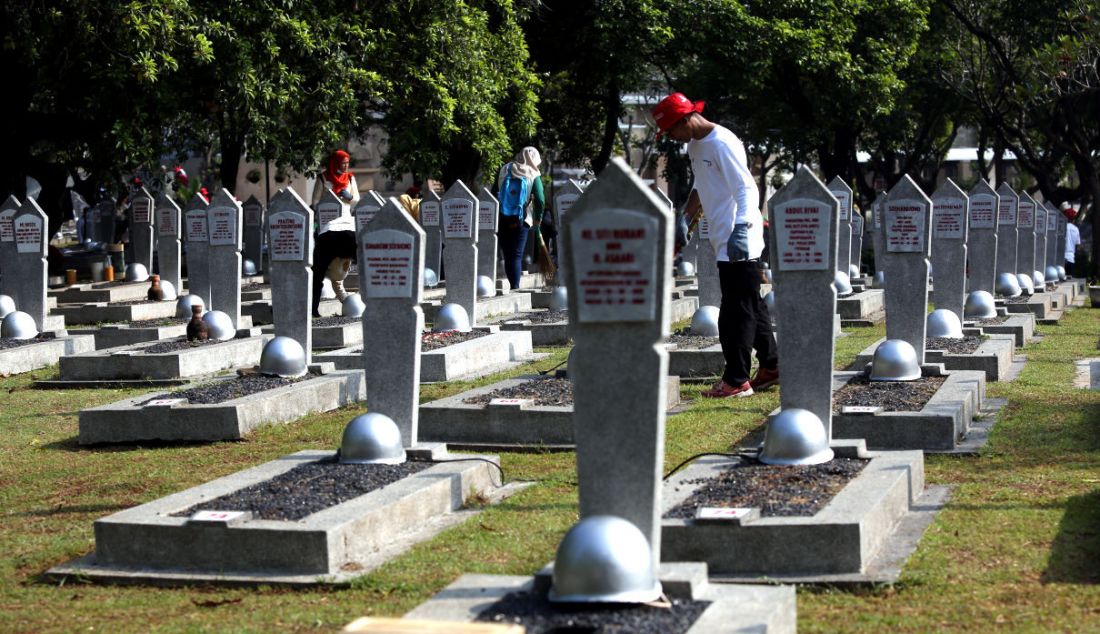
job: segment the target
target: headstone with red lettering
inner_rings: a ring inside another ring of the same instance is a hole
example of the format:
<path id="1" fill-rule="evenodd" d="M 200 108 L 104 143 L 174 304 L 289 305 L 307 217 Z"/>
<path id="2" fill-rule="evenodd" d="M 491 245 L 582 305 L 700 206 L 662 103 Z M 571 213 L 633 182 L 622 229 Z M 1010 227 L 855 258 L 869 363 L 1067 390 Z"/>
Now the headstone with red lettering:
<path id="1" fill-rule="evenodd" d="M 577 181 L 571 179 L 560 187 L 556 188 L 553 199 L 553 206 L 556 226 L 560 227 L 564 226 L 563 222 L 578 199 L 583 194 L 584 190 Z M 557 285 L 564 285 L 565 275 L 563 270 L 569 266 L 569 259 L 564 240 L 559 236 L 558 241 L 558 271 L 556 277 Z"/>
<path id="2" fill-rule="evenodd" d="M 447 274 L 446 293 L 446 303 L 453 303 L 463 307 L 467 313 L 472 327 L 475 323 L 476 283 L 478 272 L 478 198 L 459 180 L 454 183 L 443 196 L 441 202 L 441 219 L 446 247 L 443 252 L 444 266 Z"/>
<path id="3" fill-rule="evenodd" d="M 660 560 L 660 532 L 659 499 L 663 459 L 668 352 L 660 343 L 669 333 L 673 225 L 671 211 L 621 159 L 615 158 L 564 216 L 561 235 L 569 261 L 565 269 L 572 334 L 575 344 L 568 367 L 574 390 L 574 428 L 581 518 L 599 514 L 617 515 L 635 524 L 648 539 L 656 565 Z"/>
<path id="4" fill-rule="evenodd" d="M 353 211 L 355 218 L 355 225 L 357 235 L 362 232 L 384 204 L 384 200 L 375 192 L 372 190 L 367 192 L 367 195 L 361 197 Z"/>
<path id="5" fill-rule="evenodd" d="M 1037 205 L 1034 199 L 1025 191 L 1019 195 L 1017 218 L 1018 239 L 1016 273 L 1025 275 L 1031 279 L 1035 270 L 1036 254 L 1036 213 Z"/>
<path id="6" fill-rule="evenodd" d="M 968 292 L 984 291 L 994 295 L 997 269 L 998 243 L 997 229 L 998 223 L 999 196 L 988 183 L 983 179 L 969 191 L 968 261 L 969 265 Z"/>
<path id="7" fill-rule="evenodd" d="M 851 215 L 851 241 L 850 266 L 859 276 L 862 266 L 862 256 L 864 225 L 864 219 L 861 213 L 853 211 Z"/>
<path id="8" fill-rule="evenodd" d="M 499 202 L 489 189 L 482 187 L 478 197 L 478 276 L 487 276 L 492 280 L 497 280 L 497 266 L 498 246 L 497 226 L 499 211 Z"/>
<path id="9" fill-rule="evenodd" d="M 154 199 L 146 189 L 143 187 L 134 193 L 131 201 L 129 234 L 134 256 L 134 262 L 143 264 L 147 271 L 153 271 L 154 233 Z"/>
<path id="10" fill-rule="evenodd" d="M 313 212 L 292 188 L 286 188 L 273 197 L 270 203 L 267 216 L 267 238 L 271 285 L 271 296 L 275 335 L 289 337 L 299 342 L 305 351 L 307 364 L 311 362 L 312 343 L 311 298 L 313 279 Z"/>
<path id="11" fill-rule="evenodd" d="M 350 214 L 350 208 L 343 200 L 329 189 L 326 188 L 315 206 L 314 212 L 317 222 L 319 228 L 341 216 Z"/>
<path id="12" fill-rule="evenodd" d="M 1046 266 L 1057 266 L 1062 264 L 1063 254 L 1058 251 L 1057 237 L 1058 219 L 1061 213 L 1054 204 L 1049 201 L 1047 203 L 1046 243 L 1047 247 L 1046 262 Z M 1052 280 L 1048 279 L 1047 282 L 1057 282 L 1057 280 Z"/>
<path id="13" fill-rule="evenodd" d="M 1045 281 L 1045 270 L 1047 258 L 1046 229 L 1048 213 L 1047 207 L 1045 203 L 1036 202 L 1035 221 L 1035 270 L 1042 274 Z M 1044 290 L 1038 286 L 1036 290 Z"/>
<path id="14" fill-rule="evenodd" d="M 923 364 L 925 356 L 926 317 L 929 287 L 928 280 L 930 269 L 930 242 L 933 212 L 932 202 L 909 176 L 905 175 L 889 192 L 884 203 L 883 226 L 885 247 L 884 264 L 887 283 L 885 288 L 886 338 L 907 341 L 916 350 L 918 362 Z"/>
<path id="15" fill-rule="evenodd" d="M 208 309 L 224 312 L 231 318 L 234 328 L 240 328 L 241 304 L 241 284 L 242 208 L 240 203 L 223 187 L 214 196 L 207 210 L 209 242 L 209 257 L 211 296 Z"/>
<path id="16" fill-rule="evenodd" d="M 27 198 L 12 217 L 12 233 L 14 241 L 14 278 L 9 290 L 18 310 L 27 313 L 34 319 L 37 329 L 41 332 L 45 331 L 45 322 L 47 311 L 47 270 L 48 218 L 34 199 Z"/>
<path id="17" fill-rule="evenodd" d="M 851 228 L 852 206 L 852 189 L 837 175 L 828 183 L 828 189 L 839 202 L 838 247 L 838 254 L 836 262 L 837 271 L 848 274 L 851 260 Z"/>
<path id="18" fill-rule="evenodd" d="M 16 252 L 12 220 L 20 207 L 20 203 L 16 197 L 10 195 L 0 206 L 0 294 L 5 294 L 14 297 L 14 286 L 16 279 Z"/>
<path id="19" fill-rule="evenodd" d="M 872 246 L 874 253 L 875 272 L 883 271 L 883 257 L 885 250 L 882 227 L 882 207 L 886 197 L 886 192 L 879 192 L 872 204 L 872 213 L 870 230 L 872 241 Z"/>
<path id="20" fill-rule="evenodd" d="M 932 234 L 931 257 L 935 283 L 932 290 L 932 299 L 937 309 L 941 308 L 950 310 L 962 321 L 965 296 L 969 199 L 966 193 L 949 178 L 933 194 Z"/>
<path id="21" fill-rule="evenodd" d="M 182 294 L 181 255 L 181 208 L 163 191 L 157 198 L 154 213 L 154 226 L 157 236 L 158 271 L 162 281 L 170 283 L 177 292 Z"/>
<path id="22" fill-rule="evenodd" d="M 418 445 L 418 425 L 421 341 L 425 318 L 420 306 L 423 296 L 421 280 L 423 274 L 425 233 L 413 218 L 405 213 L 398 199 L 390 198 L 364 230 L 360 238 L 360 291 L 366 305 L 363 317 L 363 357 L 368 399 L 370 410 L 390 417 L 399 428 L 403 445 L 407 448 Z"/>
<path id="23" fill-rule="evenodd" d="M 828 188 L 807 167 L 802 166 L 791 181 L 768 201 L 770 229 L 769 235 L 773 286 L 776 306 L 772 319 L 776 322 L 778 351 L 783 370 L 783 388 L 780 393 L 781 408 L 805 408 L 819 417 L 831 439 L 832 393 L 832 373 L 834 366 L 834 313 L 836 309 L 837 293 L 834 284 L 838 248 L 839 202 Z"/>
<path id="24" fill-rule="evenodd" d="M 1014 277 L 1017 272 L 1017 254 L 1019 235 L 1017 226 L 1018 220 L 1019 195 L 1006 183 L 1002 183 L 996 190 L 999 197 L 998 213 L 997 242 L 998 243 L 996 273 L 1011 273 Z"/>
<path id="25" fill-rule="evenodd" d="M 441 201 L 439 196 L 429 188 L 425 187 L 419 207 L 420 224 L 426 235 L 425 250 L 425 267 L 432 270 L 442 280 L 441 264 L 442 260 L 442 233 L 440 220 L 441 216 Z"/>
<path id="26" fill-rule="evenodd" d="M 187 280 L 188 293 L 201 298 L 205 307 L 209 307 L 211 298 L 209 257 L 209 245 L 207 212 L 208 202 L 201 194 L 195 193 L 184 208 L 184 235 L 186 246 Z"/>
<path id="27" fill-rule="evenodd" d="M 243 213 L 243 257 L 253 262 L 258 270 L 266 270 L 262 260 L 264 235 L 265 231 L 265 212 L 263 203 L 253 195 L 248 198 L 242 205 Z"/>

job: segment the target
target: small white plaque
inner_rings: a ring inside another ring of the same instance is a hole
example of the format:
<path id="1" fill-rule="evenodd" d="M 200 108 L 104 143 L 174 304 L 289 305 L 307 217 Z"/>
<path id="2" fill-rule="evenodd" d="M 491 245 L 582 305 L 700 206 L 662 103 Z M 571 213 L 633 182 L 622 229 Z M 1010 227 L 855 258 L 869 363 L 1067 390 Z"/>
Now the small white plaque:
<path id="1" fill-rule="evenodd" d="M 623 209 L 604 209 L 571 223 L 572 250 L 571 256 L 579 291 L 577 319 L 579 323 L 592 322 L 627 322 L 650 321 L 656 318 L 657 278 L 658 220 L 639 212 Z"/>
<path id="2" fill-rule="evenodd" d="M 489 404 L 490 406 L 511 407 L 517 407 L 521 408 L 534 402 L 534 399 L 504 398 L 496 398 L 491 400 Z"/>
<path id="3" fill-rule="evenodd" d="M 420 202 L 419 208 L 420 222 L 423 227 L 435 227 L 439 226 L 440 220 L 440 203 L 435 200 L 427 200 L 425 199 Z"/>
<path id="4" fill-rule="evenodd" d="M 238 213 L 236 209 L 224 208 L 210 208 L 209 213 L 209 245 L 214 246 L 236 246 L 238 230 Z"/>
<path id="5" fill-rule="evenodd" d="M 999 207 L 998 223 L 1000 227 L 1009 227 L 1016 226 L 1017 222 L 1017 202 L 1015 198 L 1010 196 L 1002 196 L 1000 200 Z"/>
<path id="6" fill-rule="evenodd" d="M 147 407 L 171 407 L 187 403 L 187 399 L 183 398 L 162 398 L 149 401 L 144 405 Z"/>
<path id="7" fill-rule="evenodd" d="M 1035 225 L 1035 205 L 1029 201 L 1021 200 L 1018 205 L 1017 226 L 1022 229 L 1034 229 Z"/>
<path id="8" fill-rule="evenodd" d="M 710 232 L 709 223 L 704 214 L 700 219 L 697 228 L 699 238 L 709 240 L 710 236 Z"/>
<path id="9" fill-rule="evenodd" d="M 865 414 L 870 415 L 882 411 L 882 406 L 842 406 L 842 414 Z"/>
<path id="10" fill-rule="evenodd" d="M 831 270 L 829 262 L 830 257 L 829 246 L 831 204 L 811 199 L 795 199 L 776 206 L 772 211 L 773 229 L 776 233 L 777 252 L 776 257 L 777 268 L 781 271 L 824 271 Z"/>
<path id="11" fill-rule="evenodd" d="M 474 202 L 468 199 L 455 199 L 446 199 L 442 201 L 442 218 L 444 230 L 444 237 L 448 239 L 457 238 L 473 238 L 472 225 L 474 212 L 475 214 Z"/>
<path id="12" fill-rule="evenodd" d="M 212 511 L 207 510 L 196 512 L 190 516 L 189 521 L 196 522 L 228 523 L 238 519 L 243 518 L 247 513 L 243 511 Z"/>
<path id="13" fill-rule="evenodd" d="M 207 213 L 205 209 L 194 209 L 186 212 L 185 221 L 187 231 L 186 236 L 188 242 L 208 243 L 208 226 Z"/>
<path id="14" fill-rule="evenodd" d="M 479 220 L 479 231 L 496 231 L 497 227 L 497 202 L 480 200 L 478 208 Z"/>
<path id="15" fill-rule="evenodd" d="M 258 226 L 262 225 L 262 206 L 254 203 L 243 205 L 243 211 L 244 223 L 248 226 Z"/>
<path id="16" fill-rule="evenodd" d="M 413 296 L 414 285 L 420 281 L 414 279 L 414 236 L 394 229 L 384 229 L 365 234 L 363 245 L 366 295 L 367 298 L 408 298 Z"/>
<path id="17" fill-rule="evenodd" d="M 739 521 L 749 516 L 753 509 L 749 507 L 735 507 L 731 508 L 713 507 L 700 507 L 696 509 L 695 519 L 714 521 Z"/>
<path id="18" fill-rule="evenodd" d="M 342 214 L 344 206 L 334 202 L 323 202 L 318 204 L 316 211 L 319 226 L 326 224 L 337 218 Z"/>
<path id="19" fill-rule="evenodd" d="M 306 258 L 305 247 L 306 238 L 305 215 L 288 211 L 271 214 L 269 218 L 269 246 L 271 261 L 302 261 Z"/>
<path id="20" fill-rule="evenodd" d="M 928 212 L 928 207 L 923 201 L 912 199 L 893 200 L 885 203 L 885 226 L 886 248 L 888 252 L 901 253 L 907 252 L 918 253 L 923 251 L 926 238 L 925 233 L 925 216 Z"/>
<path id="21" fill-rule="evenodd" d="M 970 220 L 969 225 L 971 229 L 993 229 L 995 226 L 994 208 L 996 200 L 993 196 L 986 194 L 978 194 L 970 197 Z"/>
<path id="22" fill-rule="evenodd" d="M 145 197 L 140 197 L 133 200 L 132 207 L 133 219 L 135 224 L 148 224 L 152 223 L 151 214 L 153 200 Z"/>
<path id="23" fill-rule="evenodd" d="M 42 253 L 44 236 L 43 220 L 39 217 L 31 215 L 25 215 L 15 219 L 12 224 L 15 238 L 17 253 Z"/>
<path id="24" fill-rule="evenodd" d="M 178 234 L 178 221 L 179 213 L 176 209 L 169 207 L 163 207 L 156 210 L 157 218 L 157 230 L 160 235 L 169 236 L 174 236 Z"/>
<path id="25" fill-rule="evenodd" d="M 355 211 L 356 227 L 357 233 L 365 228 L 371 221 L 381 208 L 373 197 L 367 196 L 361 204 L 356 207 Z"/>
<path id="26" fill-rule="evenodd" d="M 17 209 L 13 208 L 0 212 L 0 242 L 14 242 L 13 219 Z"/>
<path id="27" fill-rule="evenodd" d="M 109 356 L 133 356 L 138 353 L 133 350 L 119 350 L 111 352 Z"/>
<path id="28" fill-rule="evenodd" d="M 933 207 L 933 237 L 937 239 L 962 239 L 964 235 L 964 206 L 963 201 L 957 199 L 937 200 Z"/>
<path id="29" fill-rule="evenodd" d="M 839 190 L 836 191 L 830 190 L 834 197 L 836 197 L 839 202 L 839 222 L 848 222 L 851 217 L 851 196 L 847 191 Z"/>

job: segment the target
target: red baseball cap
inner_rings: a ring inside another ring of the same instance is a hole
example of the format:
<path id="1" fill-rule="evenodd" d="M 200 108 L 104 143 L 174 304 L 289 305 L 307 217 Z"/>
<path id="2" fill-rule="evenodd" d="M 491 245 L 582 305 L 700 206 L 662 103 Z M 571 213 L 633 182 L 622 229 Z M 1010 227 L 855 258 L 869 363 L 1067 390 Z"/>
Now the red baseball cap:
<path id="1" fill-rule="evenodd" d="M 658 103 L 651 113 L 659 129 L 658 137 L 665 133 L 685 116 L 694 112 L 701 113 L 705 105 L 704 101 L 692 102 L 684 94 L 677 92 L 668 96 Z"/>

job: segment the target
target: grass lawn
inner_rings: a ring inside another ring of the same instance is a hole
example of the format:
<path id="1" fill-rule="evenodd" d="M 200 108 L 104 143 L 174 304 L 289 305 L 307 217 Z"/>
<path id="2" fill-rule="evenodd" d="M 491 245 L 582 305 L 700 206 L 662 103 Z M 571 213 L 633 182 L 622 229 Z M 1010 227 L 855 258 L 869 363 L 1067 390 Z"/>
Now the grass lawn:
<path id="1" fill-rule="evenodd" d="M 43 580 L 42 571 L 94 549 L 92 522 L 97 518 L 298 450 L 336 447 L 344 424 L 364 408 L 354 407 L 255 432 L 247 441 L 184 445 L 126 446 L 85 449 L 76 444 L 78 410 L 138 394 L 125 390 L 46 391 L 29 388 L 33 375 L 45 377 L 55 369 L 0 380 L 0 510 L 0 631 L 192 631 L 333 630 L 362 615 L 401 615 L 465 572 L 530 574 L 550 560 L 562 534 L 577 518 L 574 462 L 572 453 L 502 454 L 506 477 L 534 481 L 536 485 L 354 582 L 351 588 L 302 590 L 199 587 L 183 589 L 102 586 L 71 579 L 63 584 Z M 1069 312 L 1060 325 L 1039 328 L 1045 339 L 1024 349 L 1028 362 L 1021 378 L 1010 384 L 989 384 L 990 395 L 1010 399 L 981 457 L 929 457 L 926 462 L 928 483 L 953 485 L 951 500 L 932 525 L 896 586 L 858 592 L 800 590 L 798 600 L 800 632 L 920 632 L 945 631 L 1100 632 L 1100 393 L 1072 389 L 1075 359 L 1099 355 L 1100 311 L 1086 308 Z M 697 398 L 702 386 L 684 385 L 684 397 L 695 400 L 687 411 L 668 418 L 666 468 L 697 452 L 725 450 L 759 425 L 779 401 L 775 390 L 734 402 L 712 402 Z M 422 400 L 430 400 L 522 372 L 546 370 L 565 360 L 566 349 L 556 348 L 548 359 L 476 382 L 423 386 Z M 837 368 L 849 363 L 858 351 L 884 334 L 883 327 L 851 330 L 837 342 Z"/>

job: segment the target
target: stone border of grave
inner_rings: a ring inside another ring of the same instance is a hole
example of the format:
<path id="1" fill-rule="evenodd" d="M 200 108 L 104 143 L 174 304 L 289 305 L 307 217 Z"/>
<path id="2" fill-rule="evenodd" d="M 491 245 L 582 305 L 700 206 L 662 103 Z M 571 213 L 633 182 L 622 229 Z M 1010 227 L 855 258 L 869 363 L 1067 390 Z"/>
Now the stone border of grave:
<path id="1" fill-rule="evenodd" d="M 497 457 L 445 453 L 445 447 L 421 450 L 416 458 L 442 460 L 472 457 L 476 460 L 437 464 L 392 484 L 295 521 L 239 519 L 231 521 L 199 522 L 172 514 L 209 500 L 270 479 L 303 463 L 332 458 L 334 451 L 301 451 L 99 519 L 95 523 L 96 551 L 46 571 L 54 580 L 74 576 L 101 581 L 174 585 L 205 583 L 228 585 L 298 585 L 345 584 L 416 544 L 480 511 L 463 507 L 466 500 L 479 493 L 497 501 L 523 488 L 515 485 L 496 486 L 500 474 L 485 461 L 500 465 Z"/>
<path id="2" fill-rule="evenodd" d="M 1004 323 L 993 325 L 979 325 L 975 322 L 971 321 L 964 322 L 963 335 L 980 335 L 1005 334 L 1013 336 L 1015 347 L 1022 347 L 1035 339 L 1035 329 L 1036 323 L 1033 315 L 1027 314 L 1014 314 L 1007 315 L 1007 319 Z"/>
<path id="3" fill-rule="evenodd" d="M 1049 293 L 1038 293 L 1027 297 L 1025 302 L 1015 303 L 1005 303 L 1005 308 L 1009 314 L 1014 314 L 1029 313 L 1034 314 L 1037 320 L 1052 318 L 1057 319 L 1061 317 L 1061 311 L 1055 311 L 1052 306 L 1051 298 Z"/>
<path id="4" fill-rule="evenodd" d="M 176 301 L 162 301 L 133 304 L 111 305 L 103 302 L 78 305 L 62 305 L 52 311 L 57 315 L 63 316 L 67 324 L 94 324 L 106 322 L 124 322 L 171 318 L 175 317 L 176 307 Z"/>
<path id="5" fill-rule="evenodd" d="M 69 335 L 0 351 L 0 375 L 18 374 L 35 370 L 58 363 L 59 359 L 69 356 L 93 351 L 95 347 L 94 337 L 87 335 Z"/>
<path id="6" fill-rule="evenodd" d="M 95 341 L 95 350 L 130 346 L 146 342 L 156 342 L 186 335 L 187 321 L 178 324 L 153 327 L 134 328 L 124 324 L 118 325 L 105 325 L 98 328 L 87 328 L 79 327 L 70 329 L 70 334 L 93 336 Z"/>
<path id="7" fill-rule="evenodd" d="M 74 304 L 107 303 L 145 299 L 150 285 L 148 281 L 118 284 L 118 282 L 97 282 L 73 285 L 65 288 L 53 295 L 59 304 Z M 178 293 L 182 289 L 176 289 Z"/>
<path id="8" fill-rule="evenodd" d="M 841 318 L 842 322 L 868 322 L 872 325 L 883 321 L 885 317 L 885 292 L 881 289 L 869 289 L 861 292 L 856 292 L 850 295 L 837 298 L 837 313 Z"/>
<path id="9" fill-rule="evenodd" d="M 510 293 L 489 298 L 478 298 L 475 303 L 475 315 L 471 322 L 475 324 L 495 316 L 512 314 L 524 311 L 531 310 L 531 295 L 527 293 Z M 435 316 L 444 302 L 433 300 L 421 302 L 421 307 L 424 312 L 425 320 L 429 322 L 434 321 Z"/>
<path id="10" fill-rule="evenodd" d="M 492 334 L 421 353 L 420 382 L 426 383 L 476 379 L 485 376 L 548 356 L 534 353 L 530 334 L 526 332 L 500 332 L 495 325 L 476 329 L 487 330 Z M 361 369 L 363 365 L 363 356 L 361 352 L 362 345 L 358 345 L 315 355 L 318 361 L 332 362 L 339 369 Z"/>
<path id="11" fill-rule="evenodd" d="M 973 453 L 978 448 L 963 442 L 974 418 L 982 408 L 986 392 L 986 376 L 984 372 L 964 370 L 945 372 L 940 365 L 926 364 L 921 366 L 924 376 L 946 376 L 946 380 L 920 411 L 910 412 L 833 413 L 832 438 L 837 439 L 863 439 L 870 450 L 922 450 L 928 453 Z M 837 391 L 851 379 L 864 373 L 846 371 L 833 374 L 833 393 Z"/>
<path id="12" fill-rule="evenodd" d="M 1009 370 L 1013 362 L 1014 342 L 1013 335 L 991 334 L 978 347 L 972 354 L 957 354 L 931 349 L 926 350 L 926 363 L 931 364 L 943 364 L 945 369 L 950 372 L 961 370 L 979 371 L 984 373 L 987 382 L 1008 380 Z M 882 338 L 859 352 L 851 368 L 858 371 L 871 363 L 875 350 L 886 338 Z"/>
<path id="13" fill-rule="evenodd" d="M 711 379 L 722 374 L 725 367 L 725 359 L 721 349 L 721 345 L 716 337 L 713 345 L 702 348 L 680 348 L 674 343 L 668 344 L 668 375 L 680 377 L 681 382 L 697 382 Z"/>
<path id="14" fill-rule="evenodd" d="M 897 580 L 905 560 L 915 549 L 922 533 L 947 498 L 946 487 L 925 488 L 923 454 L 918 451 L 867 452 L 862 441 L 835 441 L 832 446 L 837 458 L 869 458 L 864 469 L 812 517 L 764 517 L 750 513 L 749 518 L 716 521 L 662 518 L 662 558 L 673 561 L 702 561 L 707 562 L 712 580 L 733 582 L 853 584 L 891 583 Z M 703 457 L 665 482 L 662 491 L 662 513 L 667 513 L 704 484 L 690 484 L 691 480 L 708 479 L 720 474 L 730 463 L 729 457 Z"/>
<path id="15" fill-rule="evenodd" d="M 204 441 L 239 440 L 258 426 L 289 423 L 309 414 L 333 410 L 365 399 L 365 381 L 361 371 L 335 371 L 330 363 L 313 366 L 322 376 L 214 404 L 172 403 L 172 392 L 147 394 L 80 411 L 78 441 L 82 445 L 109 443 L 149 441 Z M 164 400 L 164 404 L 143 404 L 152 399 Z M 214 379 L 218 381 L 232 380 L 235 376 Z"/>
<path id="16" fill-rule="evenodd" d="M 349 323 L 327 326 L 311 326 L 312 334 L 312 348 L 344 348 L 363 342 L 363 325 L 361 319 Z"/>
<path id="17" fill-rule="evenodd" d="M 712 602 L 689 629 L 687 634 L 707 634 L 725 632 L 751 632 L 773 634 L 796 632 L 796 600 L 794 588 L 790 586 L 733 586 L 708 583 L 706 566 L 698 563 L 662 563 L 657 575 L 668 598 L 710 601 Z M 552 567 L 548 566 L 534 577 L 475 574 L 463 575 L 425 602 L 405 614 L 403 618 L 461 622 L 472 622 L 478 614 L 509 593 L 548 588 Z"/>
<path id="18" fill-rule="evenodd" d="M 510 331 L 531 331 L 533 344 L 537 346 L 550 346 L 567 345 L 572 341 L 569 320 L 551 323 L 533 323 L 528 319 L 503 318 L 494 322 L 503 330 Z M 690 319 L 698 307 L 698 296 L 673 298 L 670 304 L 670 322 L 677 322 Z M 546 300 L 539 300 L 545 303 Z"/>
<path id="19" fill-rule="evenodd" d="M 151 379 L 173 379 L 204 376 L 239 367 L 255 366 L 259 361 L 263 346 L 271 338 L 270 334 L 246 337 L 159 354 L 141 354 L 142 349 L 158 342 L 154 342 L 118 348 L 110 348 L 73 356 L 61 357 L 59 382 L 70 381 L 119 381 L 124 380 L 145 381 Z"/>
<path id="20" fill-rule="evenodd" d="M 470 390 L 445 398 L 419 405 L 419 435 L 422 440 L 433 442 L 444 442 L 463 447 L 475 447 L 481 450 L 499 449 L 508 450 L 523 447 L 567 448 L 574 445 L 573 406 L 539 406 L 527 399 L 500 399 L 507 402 L 483 405 L 463 403 L 464 399 L 519 385 L 540 377 L 536 375 L 525 375 Z M 667 405 L 670 410 L 680 403 L 680 377 L 670 376 L 667 381 Z"/>

